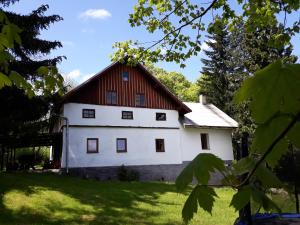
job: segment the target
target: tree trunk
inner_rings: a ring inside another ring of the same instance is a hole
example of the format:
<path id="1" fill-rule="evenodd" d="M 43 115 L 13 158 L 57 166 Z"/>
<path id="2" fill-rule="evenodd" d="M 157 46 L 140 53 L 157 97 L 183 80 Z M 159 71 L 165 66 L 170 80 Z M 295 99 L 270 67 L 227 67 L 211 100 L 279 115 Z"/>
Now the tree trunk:
<path id="1" fill-rule="evenodd" d="M 4 164 L 3 166 L 4 162 L 4 148 L 5 147 L 1 146 L 1 153 L 0 158 L 1 156 L 0 161 L 0 171 L 3 171 L 3 168 Z"/>
<path id="2" fill-rule="evenodd" d="M 250 200 L 245 207 L 239 211 L 239 215 L 240 219 L 248 225 L 252 225 L 251 207 L 250 202 Z M 241 148 L 240 154 L 238 154 L 240 158 L 238 160 L 242 159 L 243 158 L 248 156 L 249 155 L 248 148 L 248 137 L 249 137 L 248 133 L 243 133 L 242 139 Z M 247 176 L 249 174 L 244 174 L 246 175 L 241 176 L 241 180 L 244 180 Z M 247 185 L 248 183 L 248 182 L 244 184 Z"/>
<path id="3" fill-rule="evenodd" d="M 294 148 L 292 144 L 290 146 L 292 154 L 292 159 L 294 174 L 293 172 L 294 176 L 294 190 L 295 200 L 296 208 L 296 212 L 299 213 L 299 205 L 298 188 L 297 180 L 298 176 L 297 172 L 296 160 L 294 152 Z"/>

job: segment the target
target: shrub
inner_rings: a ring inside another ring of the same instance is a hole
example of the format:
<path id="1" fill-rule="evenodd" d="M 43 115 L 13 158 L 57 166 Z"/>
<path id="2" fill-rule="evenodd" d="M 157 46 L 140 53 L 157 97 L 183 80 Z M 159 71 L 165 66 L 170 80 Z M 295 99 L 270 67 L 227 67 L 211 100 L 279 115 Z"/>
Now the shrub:
<path id="1" fill-rule="evenodd" d="M 131 170 L 127 168 L 123 165 L 118 168 L 118 179 L 121 181 L 138 181 L 139 179 L 139 172 L 134 170 Z"/>
<path id="2" fill-rule="evenodd" d="M 16 151 L 16 159 L 19 165 L 18 164 L 18 169 L 23 170 L 29 170 L 30 168 L 35 169 L 35 165 L 43 166 L 44 170 L 45 169 L 53 168 L 53 165 L 50 164 L 49 159 L 49 147 L 38 147 L 40 148 L 36 148 L 34 152 L 32 148 L 21 148 Z"/>

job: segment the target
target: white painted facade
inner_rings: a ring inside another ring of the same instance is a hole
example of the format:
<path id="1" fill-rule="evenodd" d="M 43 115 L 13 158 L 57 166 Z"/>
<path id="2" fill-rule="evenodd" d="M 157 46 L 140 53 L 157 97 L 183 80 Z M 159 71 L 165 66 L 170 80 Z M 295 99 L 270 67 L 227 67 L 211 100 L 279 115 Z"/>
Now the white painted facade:
<path id="1" fill-rule="evenodd" d="M 181 127 L 181 133 L 180 131 L 181 137 L 182 161 L 189 161 L 196 157 L 200 153 L 210 153 L 214 154 L 220 158 L 227 161 L 233 160 L 232 138 L 231 140 L 232 130 L 230 129 L 214 129 L 210 128 L 206 129 L 202 128 L 201 129 L 197 128 L 185 128 Z M 209 150 L 202 149 L 200 135 L 202 133 L 207 133 L 209 141 Z"/>
<path id="2" fill-rule="evenodd" d="M 185 127 L 180 121 L 178 111 L 172 110 L 111 106 L 68 103 L 63 106 L 63 115 L 69 119 L 69 155 L 68 164 L 69 168 L 88 167 L 120 166 L 123 165 L 151 165 L 174 164 L 180 164 L 185 161 L 190 161 L 198 154 L 207 152 L 215 154 L 224 160 L 233 160 L 233 155 L 231 139 L 232 128 L 197 128 Z M 99 153 L 87 153 L 87 138 L 99 138 Z M 117 153 L 116 148 L 116 138 L 127 138 L 127 152 L 121 153 Z M 207 133 L 209 138 L 209 150 L 202 150 L 200 133 Z M 82 109 L 95 109 L 95 118 L 82 118 Z M 155 139 L 164 139 L 165 152 L 156 152 Z M 122 119 L 122 111 L 133 111 L 133 120 Z M 156 121 L 156 112 L 166 113 L 166 121 Z M 65 167 L 66 155 L 65 137 L 63 141 L 62 167 Z"/>

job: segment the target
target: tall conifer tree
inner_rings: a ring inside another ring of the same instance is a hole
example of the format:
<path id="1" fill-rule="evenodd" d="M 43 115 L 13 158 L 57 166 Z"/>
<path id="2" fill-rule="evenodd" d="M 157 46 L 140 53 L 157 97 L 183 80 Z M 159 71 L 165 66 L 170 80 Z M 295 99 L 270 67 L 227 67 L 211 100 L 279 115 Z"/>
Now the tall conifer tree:
<path id="1" fill-rule="evenodd" d="M 50 58 L 48 56 L 51 51 L 62 46 L 62 44 L 58 41 L 50 41 L 41 39 L 39 36 L 43 30 L 47 30 L 51 24 L 63 20 L 59 15 L 52 15 L 46 16 L 45 14 L 48 8 L 48 5 L 43 5 L 38 8 L 27 15 L 22 15 L 8 10 L 9 5 L 19 2 L 16 0 L 0 0 L 1 7 L 10 22 L 18 26 L 21 30 L 20 36 L 21 40 L 21 44 L 15 43 L 13 48 L 10 50 L 13 57 L 13 59 L 9 64 L 9 71 L 15 71 L 28 81 L 32 82 L 41 81 L 45 78 L 36 71 L 41 67 L 52 67 L 56 68 L 57 64 L 64 58 L 61 56 Z M 31 121 L 37 121 L 44 117 L 48 113 L 51 101 L 53 100 L 54 96 L 36 96 L 29 98 L 22 89 L 18 89 L 15 85 L 11 87 L 5 87 L 0 90 L 0 94 L 1 104 L 6 106 L 5 109 L 1 109 L 0 115 L 0 134 L 4 135 L 23 132 L 26 130 L 24 124 Z"/>
<path id="2" fill-rule="evenodd" d="M 209 101 L 221 109 L 228 113 L 228 109 L 226 107 L 226 103 L 230 100 L 227 94 L 229 84 L 228 80 L 227 75 L 230 69 L 227 64 L 230 59 L 230 55 L 228 54 L 229 40 L 229 36 L 226 25 L 219 19 L 221 18 L 216 18 L 215 23 L 214 29 L 210 29 L 207 38 L 206 44 L 208 45 L 209 49 L 204 51 L 207 57 L 201 59 L 202 63 L 203 63 L 202 72 L 205 76 L 198 80 L 198 85 L 200 86 L 200 90 L 202 94 L 206 95 Z"/>

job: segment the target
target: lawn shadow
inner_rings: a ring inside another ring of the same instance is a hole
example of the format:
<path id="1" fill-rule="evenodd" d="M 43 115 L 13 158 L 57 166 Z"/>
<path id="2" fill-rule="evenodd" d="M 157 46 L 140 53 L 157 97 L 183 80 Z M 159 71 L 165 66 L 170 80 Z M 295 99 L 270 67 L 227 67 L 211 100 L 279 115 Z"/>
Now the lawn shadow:
<path id="1" fill-rule="evenodd" d="M 182 224 L 175 218 L 170 218 L 166 221 L 162 221 L 161 217 L 164 213 L 161 207 L 174 207 L 181 208 L 180 204 L 159 199 L 163 193 L 176 192 L 174 185 L 164 183 L 122 182 L 103 182 L 50 174 L 8 173 L 0 173 L 0 224 L 44 224 L 48 225 L 61 224 L 114 224 L 118 225 L 129 224 L 161 224 L 165 225 L 178 224 Z M 10 203 L 10 207 L 6 206 Z"/>

